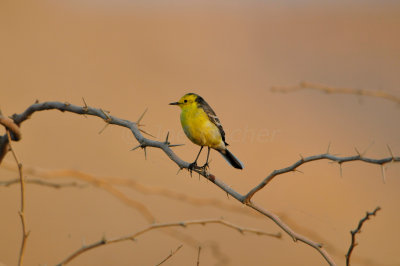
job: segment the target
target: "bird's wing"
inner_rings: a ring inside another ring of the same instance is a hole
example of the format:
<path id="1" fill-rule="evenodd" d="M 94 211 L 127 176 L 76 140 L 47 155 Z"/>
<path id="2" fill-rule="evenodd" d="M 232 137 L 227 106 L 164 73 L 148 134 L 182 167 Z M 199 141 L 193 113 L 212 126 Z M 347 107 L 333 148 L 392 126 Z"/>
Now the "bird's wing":
<path id="1" fill-rule="evenodd" d="M 211 122 L 217 126 L 221 135 L 223 142 L 227 145 L 228 145 L 225 141 L 225 133 L 219 119 L 213 110 L 209 105 L 202 97 L 198 96 L 196 100 L 198 104 L 198 106 L 202 108 L 207 115 Z"/>

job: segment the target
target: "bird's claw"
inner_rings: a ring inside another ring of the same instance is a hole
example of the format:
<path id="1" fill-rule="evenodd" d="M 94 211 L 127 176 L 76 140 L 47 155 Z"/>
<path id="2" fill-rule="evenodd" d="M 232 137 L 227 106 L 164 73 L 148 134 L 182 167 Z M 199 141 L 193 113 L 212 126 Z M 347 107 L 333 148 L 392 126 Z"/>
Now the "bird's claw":
<path id="1" fill-rule="evenodd" d="M 192 175 L 193 169 L 194 171 L 197 167 L 198 169 L 197 162 L 196 161 L 194 162 L 190 164 L 189 163 L 188 172 L 189 170 L 191 177 Z"/>
<path id="2" fill-rule="evenodd" d="M 201 172 L 202 173 L 206 174 L 208 172 L 207 169 L 209 169 L 209 165 L 208 162 L 206 163 L 202 166 L 198 166 L 196 162 L 192 162 L 194 163 L 189 164 L 188 171 L 189 171 L 191 176 L 192 176 L 192 172 L 196 170 Z"/>
<path id="3" fill-rule="evenodd" d="M 204 164 L 201 168 L 205 171 L 207 171 L 207 167 L 209 170 L 209 166 L 208 162 Z"/>
<path id="4" fill-rule="evenodd" d="M 194 162 L 190 164 L 189 165 L 188 169 L 191 170 L 193 170 L 198 167 L 196 162 Z"/>

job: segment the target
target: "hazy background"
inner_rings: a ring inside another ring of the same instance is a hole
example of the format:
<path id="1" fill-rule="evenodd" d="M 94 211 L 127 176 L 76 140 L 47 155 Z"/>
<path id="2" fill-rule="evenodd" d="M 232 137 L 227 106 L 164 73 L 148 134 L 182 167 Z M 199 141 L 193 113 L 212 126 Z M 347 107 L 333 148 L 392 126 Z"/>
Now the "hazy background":
<path id="1" fill-rule="evenodd" d="M 270 92 L 271 86 L 289 86 L 305 80 L 337 87 L 384 91 L 400 97 L 400 3 L 396 1 L 230 1 L 16 1 L 2 0 L 0 5 L 0 108 L 5 115 L 20 113 L 37 100 L 44 101 L 53 100 L 82 105 L 83 96 L 88 105 L 109 110 L 114 116 L 135 121 L 147 107 L 148 111 L 144 119 L 145 129 L 162 140 L 169 130 L 172 143 L 186 143 L 174 151 L 186 161 L 192 161 L 199 150 L 183 134 L 179 120 L 179 109 L 168 104 L 188 92 L 195 92 L 204 97 L 220 117 L 233 153 L 246 165 L 243 172 L 232 168 L 215 152 L 211 153 L 211 171 L 240 193 L 245 193 L 275 169 L 287 167 L 303 156 L 325 153 L 329 142 L 332 154 L 355 155 L 354 147 L 361 151 L 369 147 L 366 156 L 377 158 L 388 157 L 387 143 L 396 155 L 400 154 L 400 110 L 398 104 L 381 99 L 344 95 L 328 95 L 312 91 L 283 94 Z M 342 266 L 350 241 L 350 234 L 367 210 L 372 211 L 378 204 L 383 210 L 365 225 L 353 254 L 353 265 L 400 265 L 399 225 L 400 165 L 389 164 L 386 172 L 387 182 L 383 184 L 380 166 L 356 162 L 343 165 L 343 178 L 339 177 L 339 165 L 321 161 L 301 166 L 301 172 L 281 175 L 253 198 L 257 203 L 279 215 L 299 233 L 323 243 L 338 264 Z M 45 169 L 75 169 L 102 177 L 111 176 L 134 180 L 147 186 L 164 188 L 203 199 L 216 199 L 237 207 L 242 206 L 211 183 L 182 171 L 176 176 L 178 168 L 160 150 L 148 149 L 146 161 L 142 151 L 128 151 L 138 143 L 126 129 L 110 126 L 99 135 L 104 123 L 101 119 L 45 110 L 22 124 L 23 139 L 14 145 L 23 165 Z M 26 185 L 26 218 L 30 235 L 27 243 L 25 265 L 55 265 L 80 246 L 98 240 L 104 235 L 110 238 L 129 234 L 144 228 L 149 222 L 135 210 L 101 189 L 95 187 L 54 189 L 33 185 Z M 285 234 L 281 240 L 247 234 L 243 235 L 217 224 L 177 230 L 195 239 L 193 247 L 186 242 L 156 231 L 143 235 L 135 243 L 127 242 L 99 248 L 77 258 L 70 265 L 155 265 L 182 243 L 184 247 L 164 265 L 196 265 L 198 244 L 202 246 L 200 265 L 325 265 L 324 261 L 317 251 L 301 243 L 295 243 Z M 196 206 L 160 196 L 142 194 L 119 186 L 129 198 L 143 202 L 159 222 L 166 222 L 221 217 L 233 223 L 270 232 L 280 232 L 279 228 L 267 218 L 206 206 Z M 19 186 L 0 187 L 0 263 L 16 266 L 21 238 Z M 17 173 L 0 168 L 0 181 L 17 177 Z M 9 153 L 4 161 L 14 163 Z"/>

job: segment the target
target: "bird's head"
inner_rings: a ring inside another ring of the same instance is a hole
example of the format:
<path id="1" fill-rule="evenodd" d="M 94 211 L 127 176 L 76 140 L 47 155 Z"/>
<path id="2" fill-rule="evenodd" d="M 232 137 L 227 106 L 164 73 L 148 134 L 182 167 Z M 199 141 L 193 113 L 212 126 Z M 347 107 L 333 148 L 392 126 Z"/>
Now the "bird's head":
<path id="1" fill-rule="evenodd" d="M 181 109 L 186 108 L 191 106 L 195 106 L 197 105 L 197 101 L 201 97 L 196 94 L 192 93 L 189 93 L 185 95 L 177 102 L 170 103 L 170 105 L 178 105 Z"/>

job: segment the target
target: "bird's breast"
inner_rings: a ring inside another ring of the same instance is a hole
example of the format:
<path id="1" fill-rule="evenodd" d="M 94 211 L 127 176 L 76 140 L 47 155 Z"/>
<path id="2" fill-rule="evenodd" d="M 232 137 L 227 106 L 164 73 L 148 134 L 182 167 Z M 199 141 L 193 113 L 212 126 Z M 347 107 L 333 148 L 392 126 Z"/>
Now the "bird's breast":
<path id="1" fill-rule="evenodd" d="M 191 109 L 182 110 L 181 115 L 181 123 L 184 131 L 187 137 L 194 143 L 201 146 L 208 146 L 215 149 L 220 149 L 224 147 L 221 135 L 217 126 L 210 121 L 206 113 L 200 108 L 189 108 Z"/>

